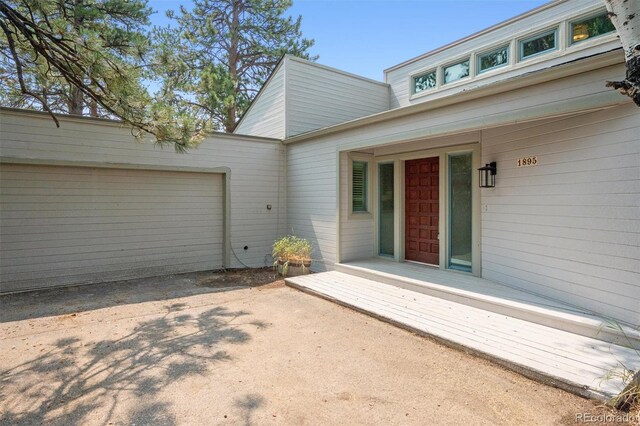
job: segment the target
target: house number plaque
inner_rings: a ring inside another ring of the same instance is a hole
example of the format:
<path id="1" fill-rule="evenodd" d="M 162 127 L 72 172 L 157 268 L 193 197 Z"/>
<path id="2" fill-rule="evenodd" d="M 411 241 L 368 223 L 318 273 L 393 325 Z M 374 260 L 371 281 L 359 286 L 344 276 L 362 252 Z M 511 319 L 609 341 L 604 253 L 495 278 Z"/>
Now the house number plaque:
<path id="1" fill-rule="evenodd" d="M 538 165 L 538 161 L 536 156 L 525 157 L 517 159 L 517 166 L 519 167 L 534 166 Z"/>

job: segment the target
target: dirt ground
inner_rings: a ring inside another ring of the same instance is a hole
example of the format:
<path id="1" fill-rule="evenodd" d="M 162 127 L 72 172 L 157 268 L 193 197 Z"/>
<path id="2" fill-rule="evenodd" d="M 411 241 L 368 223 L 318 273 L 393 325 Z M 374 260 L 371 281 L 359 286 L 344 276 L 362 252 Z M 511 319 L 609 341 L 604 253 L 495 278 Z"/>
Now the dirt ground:
<path id="1" fill-rule="evenodd" d="M 368 424 L 472 424 L 582 424 L 578 419 L 623 421 L 622 414 L 609 411 L 596 403 L 529 380 L 484 360 L 450 348 L 350 310 L 284 286 L 270 270 L 178 275 L 1 297 L 0 424 L 105 425 Z"/>

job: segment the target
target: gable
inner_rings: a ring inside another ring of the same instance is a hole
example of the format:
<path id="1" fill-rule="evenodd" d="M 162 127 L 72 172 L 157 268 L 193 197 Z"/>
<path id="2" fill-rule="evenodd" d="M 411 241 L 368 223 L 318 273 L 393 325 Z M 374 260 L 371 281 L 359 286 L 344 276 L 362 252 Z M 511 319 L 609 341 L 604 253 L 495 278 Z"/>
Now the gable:
<path id="1" fill-rule="evenodd" d="M 233 133 L 238 134 L 284 139 L 286 134 L 285 129 L 285 61 L 283 57 L 276 68 L 236 126 Z"/>
<path id="2" fill-rule="evenodd" d="M 282 139 L 381 112 L 389 109 L 389 86 L 384 83 L 372 80 L 291 56 L 285 55 L 278 65 L 236 127 L 233 133 Z"/>
<path id="3" fill-rule="evenodd" d="M 381 112 L 389 109 L 389 86 L 384 83 L 372 80 L 294 57 L 289 57 L 287 63 L 287 137 L 293 136 Z"/>

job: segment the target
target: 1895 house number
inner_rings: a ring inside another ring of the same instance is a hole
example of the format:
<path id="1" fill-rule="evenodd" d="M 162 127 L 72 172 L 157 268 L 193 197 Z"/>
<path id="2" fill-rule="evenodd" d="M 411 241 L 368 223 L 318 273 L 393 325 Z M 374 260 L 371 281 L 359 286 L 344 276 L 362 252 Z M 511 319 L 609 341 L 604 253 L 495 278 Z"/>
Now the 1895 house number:
<path id="1" fill-rule="evenodd" d="M 537 158 L 538 157 L 535 156 L 531 157 L 525 157 L 517 159 L 517 166 L 519 167 L 530 166 L 534 166 L 538 164 Z"/>

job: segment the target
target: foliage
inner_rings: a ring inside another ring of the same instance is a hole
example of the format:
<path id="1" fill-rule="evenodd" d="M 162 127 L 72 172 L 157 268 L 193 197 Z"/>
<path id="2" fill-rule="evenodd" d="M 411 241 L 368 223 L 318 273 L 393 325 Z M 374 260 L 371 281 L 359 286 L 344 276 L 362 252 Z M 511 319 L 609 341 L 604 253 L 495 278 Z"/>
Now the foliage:
<path id="1" fill-rule="evenodd" d="M 508 54 L 509 48 L 505 47 L 493 52 L 488 53 L 480 56 L 479 59 L 479 72 L 485 71 L 494 68 L 507 64 L 508 60 Z"/>
<path id="2" fill-rule="evenodd" d="M 414 78 L 414 93 L 418 93 L 428 89 L 436 87 L 436 72 L 435 70 Z"/>
<path id="3" fill-rule="evenodd" d="M 147 7 L 146 0 L 14 0 L 0 2 L 0 99 L 4 104 L 19 107 L 39 106 L 50 113 L 58 126 L 54 113 L 63 112 L 81 113 L 88 105 L 96 115 L 120 118 L 135 129 L 134 133 L 139 139 L 152 134 L 159 144 L 173 144 L 179 152 L 199 142 L 207 129 L 202 124 L 162 100 L 154 103 L 142 83 L 145 69 L 144 58 L 150 47 L 150 42 L 145 30 L 151 10 Z"/>
<path id="4" fill-rule="evenodd" d="M 619 361 L 619 365 L 605 374 L 603 380 L 618 380 L 626 386 L 621 393 L 610 400 L 608 404 L 622 411 L 629 411 L 634 407 L 640 409 L 640 371 L 633 370 L 627 365 Z M 601 328 L 608 328 L 616 330 L 626 341 L 626 346 L 633 349 L 638 360 L 640 360 L 640 352 L 637 348 L 625 329 L 615 320 L 609 318 Z M 640 325 L 634 329 L 630 331 L 637 336 L 640 331 Z"/>
<path id="5" fill-rule="evenodd" d="M 556 32 L 551 32 L 551 33 L 523 42 L 522 47 L 522 54 L 523 58 L 527 57 L 552 49 L 556 47 Z"/>
<path id="6" fill-rule="evenodd" d="M 470 75 L 470 62 L 471 61 L 467 60 L 460 63 L 449 66 L 444 68 L 444 83 L 449 83 L 468 76 Z"/>
<path id="7" fill-rule="evenodd" d="M 274 261 L 274 267 L 281 263 L 283 270 L 283 275 L 287 276 L 289 264 L 301 265 L 304 268 L 311 260 L 311 255 L 313 250 L 311 242 L 309 240 L 292 235 L 287 235 L 275 241 L 273 245 L 272 254 Z"/>
<path id="8" fill-rule="evenodd" d="M 311 260 L 312 246 L 309 240 L 292 235 L 287 235 L 274 242 L 272 253 L 273 259 L 279 259 L 293 261 L 297 263 L 307 262 Z"/>
<path id="9" fill-rule="evenodd" d="M 176 21 L 176 27 L 157 28 L 153 34 L 158 43 L 155 54 L 157 66 L 156 77 L 161 84 L 161 94 L 173 104 L 210 123 L 213 127 L 231 132 L 238 118 L 247 108 L 283 55 L 288 54 L 310 59 L 307 51 L 313 44 L 313 40 L 303 38 L 300 30 L 301 16 L 294 19 L 284 14 L 291 5 L 291 0 L 194 0 L 193 9 L 181 7 L 179 13 L 171 11 L 167 15 Z"/>

